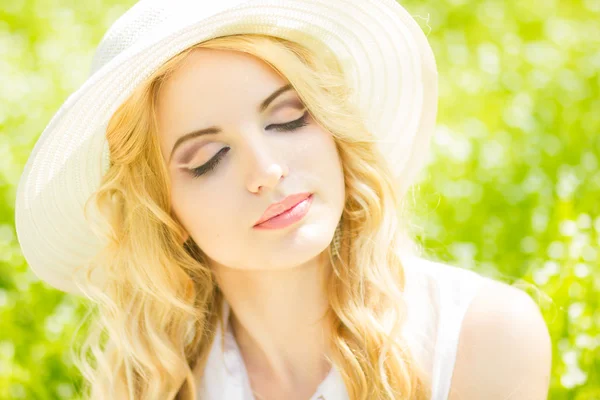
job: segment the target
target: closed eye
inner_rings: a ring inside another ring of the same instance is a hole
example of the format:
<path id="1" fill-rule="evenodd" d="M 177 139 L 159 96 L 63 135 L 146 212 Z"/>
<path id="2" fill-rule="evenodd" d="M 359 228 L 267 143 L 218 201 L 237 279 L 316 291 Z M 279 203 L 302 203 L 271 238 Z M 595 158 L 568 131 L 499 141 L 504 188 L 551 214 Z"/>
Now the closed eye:
<path id="1" fill-rule="evenodd" d="M 212 158 L 207 162 L 201 166 L 193 169 L 189 170 L 193 177 L 199 177 L 213 170 L 219 163 L 224 156 L 228 151 L 229 151 L 230 147 L 224 147 Z M 299 119 L 289 122 L 282 124 L 273 124 L 266 127 L 267 131 L 271 128 L 277 131 L 294 131 L 308 125 L 307 118 L 308 120 L 308 111 L 305 111 L 303 115 Z"/>
<path id="2" fill-rule="evenodd" d="M 300 128 L 308 124 L 307 120 L 308 114 L 307 109 L 300 118 L 296 120 L 282 124 L 275 124 L 267 126 L 267 131 L 271 127 L 278 131 L 292 131 Z"/>

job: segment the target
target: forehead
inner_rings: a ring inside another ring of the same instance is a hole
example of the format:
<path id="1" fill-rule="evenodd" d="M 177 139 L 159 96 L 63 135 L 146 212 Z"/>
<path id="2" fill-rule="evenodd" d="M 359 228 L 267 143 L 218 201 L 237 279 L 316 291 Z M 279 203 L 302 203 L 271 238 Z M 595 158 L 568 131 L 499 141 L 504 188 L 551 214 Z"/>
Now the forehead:
<path id="1" fill-rule="evenodd" d="M 254 95 L 262 95 L 268 88 L 281 86 L 285 81 L 275 70 L 262 60 L 251 55 L 235 51 L 206 49 L 195 49 L 161 86 L 158 96 L 159 103 L 166 106 L 185 95 L 193 94 L 200 99 L 210 97 L 212 101 L 218 100 L 219 94 L 224 94 L 231 98 L 238 97 L 242 94 L 249 96 Z"/>

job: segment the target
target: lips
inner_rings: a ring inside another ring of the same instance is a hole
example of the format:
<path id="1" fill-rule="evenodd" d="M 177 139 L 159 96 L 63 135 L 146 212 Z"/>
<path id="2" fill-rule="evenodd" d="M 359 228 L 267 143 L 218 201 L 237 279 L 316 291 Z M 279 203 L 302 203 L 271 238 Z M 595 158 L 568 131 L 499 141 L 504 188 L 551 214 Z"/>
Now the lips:
<path id="1" fill-rule="evenodd" d="M 259 220 L 254 224 L 256 225 L 260 224 L 265 221 L 283 213 L 292 208 L 304 200 L 312 194 L 308 192 L 304 192 L 288 196 L 280 202 L 275 203 L 268 207 Z"/>

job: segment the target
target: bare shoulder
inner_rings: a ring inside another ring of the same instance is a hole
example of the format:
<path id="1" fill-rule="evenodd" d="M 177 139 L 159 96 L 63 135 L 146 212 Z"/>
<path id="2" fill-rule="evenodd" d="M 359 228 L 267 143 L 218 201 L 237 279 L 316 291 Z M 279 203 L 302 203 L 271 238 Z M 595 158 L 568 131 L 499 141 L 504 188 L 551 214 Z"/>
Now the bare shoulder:
<path id="1" fill-rule="evenodd" d="M 536 302 L 524 291 L 500 282 L 488 280 L 473 299 L 466 314 L 462 325 L 450 393 L 448 400 L 473 400 L 477 399 L 500 400 L 547 400 L 551 368 L 551 339 L 546 323 Z"/>

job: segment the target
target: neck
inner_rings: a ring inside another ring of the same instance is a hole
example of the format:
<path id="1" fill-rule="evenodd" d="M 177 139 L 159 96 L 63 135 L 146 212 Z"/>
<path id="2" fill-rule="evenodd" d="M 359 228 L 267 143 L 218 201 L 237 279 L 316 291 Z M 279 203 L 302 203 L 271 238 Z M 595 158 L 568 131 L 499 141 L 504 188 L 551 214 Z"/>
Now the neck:
<path id="1" fill-rule="evenodd" d="M 246 270 L 221 267 L 216 268 L 216 274 L 219 285 L 230 307 L 230 323 L 249 374 L 262 377 L 284 389 L 292 390 L 299 387 L 316 387 L 329 372 L 331 367 L 328 361 L 324 357 L 327 353 L 329 334 L 324 316 L 328 308 L 328 302 L 324 286 L 325 268 L 330 268 L 327 256 L 323 252 L 320 256 L 294 268 L 278 270 Z"/>

